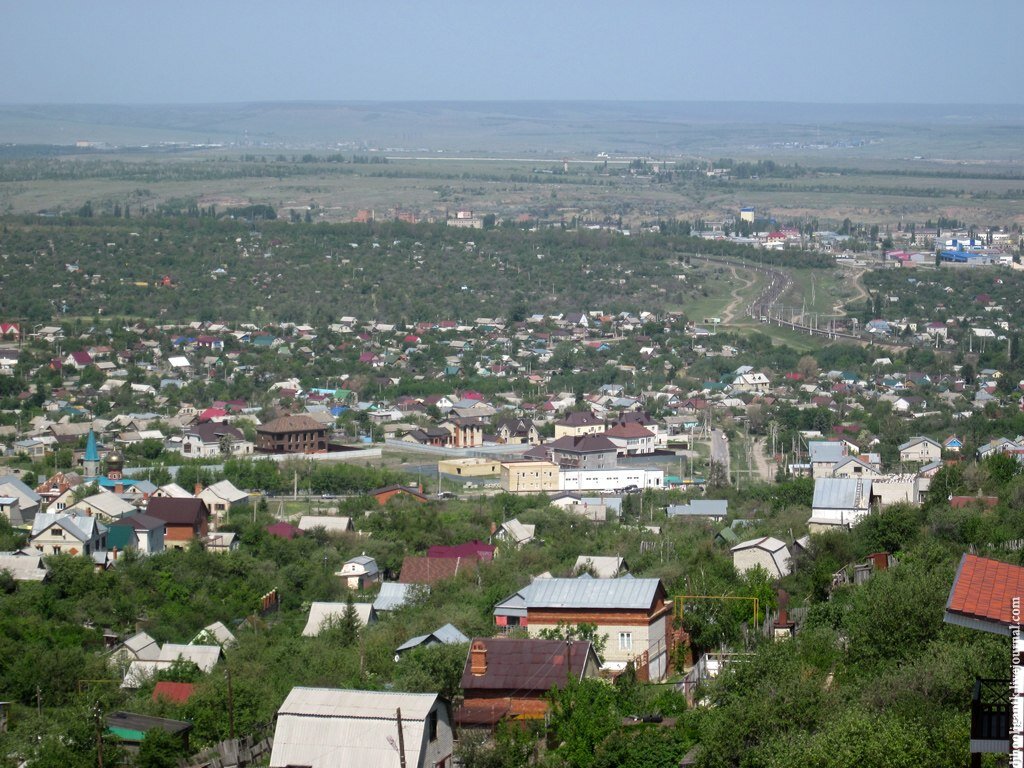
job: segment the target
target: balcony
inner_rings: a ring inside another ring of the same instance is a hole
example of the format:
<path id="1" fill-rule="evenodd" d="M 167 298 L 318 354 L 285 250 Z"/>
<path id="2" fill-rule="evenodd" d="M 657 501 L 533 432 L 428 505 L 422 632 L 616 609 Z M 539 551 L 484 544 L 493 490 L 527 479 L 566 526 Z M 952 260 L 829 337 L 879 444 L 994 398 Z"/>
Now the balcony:
<path id="1" fill-rule="evenodd" d="M 971 715 L 971 734 L 970 749 L 972 766 L 981 765 L 981 753 L 1009 753 L 1009 737 L 1011 718 L 1011 681 L 1007 679 L 985 679 L 977 678 L 972 692 Z"/>

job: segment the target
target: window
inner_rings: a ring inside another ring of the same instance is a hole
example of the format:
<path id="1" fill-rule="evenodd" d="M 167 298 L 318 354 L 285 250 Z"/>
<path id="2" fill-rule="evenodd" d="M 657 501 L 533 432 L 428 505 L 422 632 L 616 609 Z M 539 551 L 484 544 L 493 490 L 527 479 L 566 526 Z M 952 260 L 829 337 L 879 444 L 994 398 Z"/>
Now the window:
<path id="1" fill-rule="evenodd" d="M 632 651 L 632 632 L 619 632 L 619 650 L 626 651 Z"/>
<path id="2" fill-rule="evenodd" d="M 437 711 L 434 710 L 429 713 L 427 720 L 428 736 L 428 741 L 432 742 L 437 740 L 438 734 L 438 718 Z"/>

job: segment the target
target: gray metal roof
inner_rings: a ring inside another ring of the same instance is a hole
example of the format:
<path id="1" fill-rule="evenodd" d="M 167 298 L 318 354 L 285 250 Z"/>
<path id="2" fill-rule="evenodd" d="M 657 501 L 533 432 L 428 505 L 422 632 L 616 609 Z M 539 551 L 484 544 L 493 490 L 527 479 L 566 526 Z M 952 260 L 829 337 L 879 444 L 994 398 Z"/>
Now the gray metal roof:
<path id="1" fill-rule="evenodd" d="M 381 584 L 379 593 L 373 604 L 375 611 L 384 611 L 397 609 L 406 603 L 413 594 L 415 589 L 428 589 L 426 586 L 393 582 L 385 582 Z"/>
<path id="2" fill-rule="evenodd" d="M 695 499 L 684 505 L 670 505 L 666 511 L 669 517 L 685 516 L 721 518 L 728 514 L 728 500 Z"/>
<path id="3" fill-rule="evenodd" d="M 270 764 L 272 768 L 299 765 L 315 768 L 355 765 L 365 768 L 397 768 L 400 762 L 397 747 L 396 711 L 401 708 L 405 749 L 405 765 L 421 766 L 421 747 L 425 740 L 425 722 L 428 714 L 438 703 L 438 694 L 424 694 L 295 687 L 289 694 L 278 713 Z"/>
<path id="4" fill-rule="evenodd" d="M 872 481 L 868 479 L 852 478 L 819 478 L 815 481 L 812 507 L 816 509 L 822 508 L 835 509 L 854 509 L 866 507 L 870 498 Z"/>
<path id="5" fill-rule="evenodd" d="M 538 580 L 532 584 L 526 600 L 528 609 L 549 608 L 648 609 L 653 604 L 660 585 L 660 579 L 578 579 L 557 578 Z"/>
<path id="6" fill-rule="evenodd" d="M 469 638 L 459 631 L 453 624 L 449 623 L 426 635 L 418 636 L 411 638 L 397 648 L 395 653 L 400 653 L 407 650 L 410 650 L 421 645 L 442 644 L 461 644 L 469 642 Z"/>
<path id="7" fill-rule="evenodd" d="M 822 462 L 830 462 L 835 463 L 842 459 L 846 454 L 846 447 L 843 443 L 828 441 L 811 441 L 808 445 L 811 463 Z"/>

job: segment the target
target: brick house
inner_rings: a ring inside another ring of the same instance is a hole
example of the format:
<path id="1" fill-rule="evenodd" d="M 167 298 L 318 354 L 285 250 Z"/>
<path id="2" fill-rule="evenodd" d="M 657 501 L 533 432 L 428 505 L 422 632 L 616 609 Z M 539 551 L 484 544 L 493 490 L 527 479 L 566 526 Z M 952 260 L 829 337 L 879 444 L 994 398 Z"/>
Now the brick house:
<path id="1" fill-rule="evenodd" d="M 325 426 L 311 417 L 300 415 L 291 415 L 275 419 L 257 428 L 256 451 L 264 453 L 308 453 L 325 452 L 327 448 L 327 430 Z"/>
<path id="2" fill-rule="evenodd" d="M 198 498 L 166 498 L 156 497 L 150 499 L 147 507 L 146 514 L 165 523 L 164 545 L 166 549 L 186 549 L 193 539 L 206 540 L 210 514 L 205 502 Z"/>
<path id="3" fill-rule="evenodd" d="M 463 704 L 455 713 L 456 722 L 463 726 L 493 726 L 503 720 L 543 719 L 549 707 L 547 693 L 554 688 L 563 688 L 570 678 L 577 680 L 598 675 L 600 663 L 591 643 L 587 641 L 566 642 L 562 640 L 495 638 L 476 638 L 472 642 L 465 664 L 460 686 L 464 692 Z"/>

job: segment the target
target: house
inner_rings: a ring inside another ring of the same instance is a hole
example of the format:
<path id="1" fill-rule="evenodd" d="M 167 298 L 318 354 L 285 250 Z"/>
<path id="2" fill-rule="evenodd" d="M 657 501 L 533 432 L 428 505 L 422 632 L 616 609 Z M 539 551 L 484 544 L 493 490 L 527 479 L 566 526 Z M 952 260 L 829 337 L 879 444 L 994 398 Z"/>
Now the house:
<path id="1" fill-rule="evenodd" d="M 832 471 L 832 477 L 850 478 L 863 477 L 875 479 L 881 477 L 881 473 L 875 466 L 856 456 L 848 456 L 835 464 Z"/>
<path id="2" fill-rule="evenodd" d="M 327 427 L 309 416 L 301 415 L 291 415 L 278 418 L 256 428 L 257 436 L 255 448 L 256 452 L 277 454 L 286 453 L 314 453 L 327 451 Z"/>
<path id="3" fill-rule="evenodd" d="M 666 509 L 667 517 L 672 518 L 691 518 L 706 519 L 717 522 L 725 518 L 728 513 L 728 500 L 706 499 L 693 499 L 686 505 L 669 505 Z"/>
<path id="4" fill-rule="evenodd" d="M 379 583 L 382 579 L 382 575 L 374 558 L 369 556 L 364 554 L 349 559 L 335 575 L 339 576 L 348 589 L 365 590 L 369 585 Z"/>
<path id="5" fill-rule="evenodd" d="M 406 584 L 433 585 L 440 581 L 455 578 L 459 572 L 474 568 L 477 562 L 477 558 L 439 558 L 412 556 L 405 556 L 400 571 L 399 582 Z"/>
<path id="6" fill-rule="evenodd" d="M 153 498 L 148 502 L 146 514 L 165 523 L 165 548 L 174 549 L 186 549 L 192 541 L 204 541 L 208 534 L 209 511 L 204 501 L 197 498 Z"/>
<path id="7" fill-rule="evenodd" d="M 192 645 L 217 645 L 223 648 L 229 648 L 237 645 L 237 640 L 234 634 L 220 621 L 215 621 L 202 629 L 193 637 L 189 644 Z"/>
<path id="8" fill-rule="evenodd" d="M 598 635 L 607 634 L 609 639 L 604 655 L 604 668 L 613 671 L 622 671 L 629 662 L 633 662 L 641 679 L 660 682 L 668 673 L 671 632 L 671 604 L 659 579 L 641 579 L 625 577 L 616 579 L 566 578 L 537 579 L 521 592 L 526 614 L 524 623 L 531 637 L 536 637 L 545 629 L 555 628 L 560 623 L 576 624 L 585 623 L 596 624 Z"/>
<path id="9" fill-rule="evenodd" d="M 148 733 L 154 730 L 163 731 L 171 736 L 178 744 L 183 754 L 189 754 L 189 735 L 193 727 L 193 723 L 146 715 L 117 711 L 106 716 L 104 720 L 107 733 L 114 735 L 126 751 L 138 752 Z"/>
<path id="10" fill-rule="evenodd" d="M 574 437 L 562 437 L 551 442 L 539 445 L 524 453 L 524 458 L 552 462 L 562 467 L 577 469 L 597 469 L 612 468 L 616 467 L 617 446 L 603 434 Z"/>
<path id="11" fill-rule="evenodd" d="M 831 476 L 836 465 L 842 461 L 849 453 L 845 443 L 836 441 L 810 441 L 808 445 L 811 474 L 813 478 L 822 478 Z"/>
<path id="12" fill-rule="evenodd" d="M 534 540 L 536 526 L 532 524 L 523 524 L 516 518 L 507 521 L 498 527 L 493 536 L 494 540 L 501 542 L 507 542 L 512 548 L 517 549 Z"/>
<path id="13" fill-rule="evenodd" d="M 121 668 L 122 675 L 133 661 L 156 661 L 160 655 L 160 647 L 156 640 L 144 631 L 140 631 L 126 639 L 111 652 L 110 662 L 113 666 Z"/>
<path id="14" fill-rule="evenodd" d="M 538 430 L 532 420 L 524 418 L 509 418 L 499 420 L 495 429 L 495 435 L 499 443 L 506 444 L 523 444 L 536 445 L 540 443 L 540 438 Z"/>
<path id="15" fill-rule="evenodd" d="M 106 551 L 107 545 L 107 528 L 96 518 L 73 511 L 65 513 L 39 513 L 34 517 L 32 530 L 29 540 L 30 546 L 45 555 L 65 554 L 91 556 L 98 552 Z"/>
<path id="16" fill-rule="evenodd" d="M 13 475 L 2 475 L 0 479 L 0 496 L 17 498 L 19 512 L 22 518 L 26 523 L 32 519 L 40 509 L 41 495 Z"/>
<path id="17" fill-rule="evenodd" d="M 473 638 L 465 664 L 460 685 L 464 693 L 463 703 L 455 713 L 455 722 L 464 727 L 481 726 L 492 727 L 504 720 L 543 720 L 549 707 L 548 691 L 565 687 L 569 680 L 580 680 L 598 675 L 600 662 L 590 641 L 566 642 L 562 640 L 495 638 Z"/>
<path id="18" fill-rule="evenodd" d="M 340 766 L 400 766 L 404 768 L 451 768 L 453 743 L 452 727 L 447 704 L 436 694 L 425 694 L 296 687 L 289 693 L 277 714 L 270 768 L 289 768 L 297 766 L 312 768 L 336 768 Z M 404 745 L 403 754 L 396 755 L 399 744 Z"/>
<path id="19" fill-rule="evenodd" d="M 307 532 L 316 528 L 320 528 L 329 534 L 334 534 L 354 532 L 355 528 L 351 518 L 343 516 L 333 516 L 303 515 L 299 521 L 298 528 L 300 531 Z"/>
<path id="20" fill-rule="evenodd" d="M 237 551 L 240 546 L 240 539 L 238 533 L 231 531 L 211 531 L 204 542 L 205 549 L 210 553 L 221 554 Z"/>
<path id="21" fill-rule="evenodd" d="M 396 660 L 404 653 L 419 647 L 428 647 L 436 645 L 457 645 L 468 643 L 470 639 L 449 622 L 443 626 L 430 633 L 414 637 L 401 644 L 396 650 Z"/>
<path id="22" fill-rule="evenodd" d="M 121 685 L 124 689 L 136 689 L 141 687 L 159 672 L 168 669 L 175 663 L 181 661 L 193 662 L 204 673 L 209 673 L 221 658 L 222 650 L 219 645 L 189 645 L 166 643 L 159 650 L 159 654 L 155 660 L 137 660 L 130 663 Z"/>
<path id="23" fill-rule="evenodd" d="M 869 512 L 872 483 L 872 479 L 852 478 L 819 478 L 815 480 L 812 502 L 812 514 L 808 522 L 808 528 L 811 533 L 818 533 L 836 527 L 850 527 L 858 522 Z"/>
<path id="24" fill-rule="evenodd" d="M 734 566 L 741 575 L 758 566 L 763 567 L 774 580 L 787 575 L 791 572 L 790 559 L 790 553 L 785 543 L 772 537 L 764 537 L 741 542 L 731 548 Z"/>
<path id="25" fill-rule="evenodd" d="M 564 437 L 577 437 L 600 434 L 605 430 L 605 423 L 590 410 L 569 413 L 564 419 L 555 422 L 555 431 L 554 438 L 557 440 Z"/>
<path id="26" fill-rule="evenodd" d="M 112 550 L 116 547 L 120 552 L 132 548 L 131 541 L 133 536 L 135 542 L 134 546 L 140 554 L 154 554 L 164 551 L 165 546 L 164 541 L 166 529 L 166 522 L 146 514 L 137 513 L 124 516 L 108 525 L 108 547 Z"/>
<path id="27" fill-rule="evenodd" d="M 248 507 L 250 503 L 250 497 L 248 493 L 240 490 L 227 480 L 223 480 L 212 484 L 204 489 L 196 495 L 205 502 L 217 525 L 227 522 L 231 511 L 243 507 Z"/>
<path id="28" fill-rule="evenodd" d="M 597 556 L 579 555 L 572 570 L 573 575 L 587 573 L 599 579 L 614 579 L 628 572 L 629 567 L 624 558 L 617 556 Z"/>
<path id="29" fill-rule="evenodd" d="M 36 581 L 41 582 L 48 579 L 50 572 L 44 561 L 44 555 L 38 551 L 30 549 L 24 549 L 19 551 L 9 552 L 0 552 L 0 572 L 7 571 L 15 581 Z"/>
<path id="30" fill-rule="evenodd" d="M 617 424 L 609 428 L 603 433 L 605 438 L 615 445 L 618 456 L 631 456 L 652 454 L 655 449 L 655 434 L 644 426 L 636 423 L 629 423 L 625 424 Z"/>
<path id="31" fill-rule="evenodd" d="M 732 385 L 733 392 L 740 392 L 761 393 L 770 388 L 770 380 L 765 374 L 758 372 L 748 372 L 737 375 L 733 380 Z"/>
<path id="32" fill-rule="evenodd" d="M 401 607 L 417 597 L 421 590 L 427 590 L 427 586 L 394 582 L 382 582 L 377 597 L 374 601 L 373 606 L 378 613 L 393 611 Z"/>
<path id="33" fill-rule="evenodd" d="M 138 510 L 134 505 L 124 500 L 118 495 L 106 492 L 101 492 L 86 497 L 66 507 L 65 512 L 77 511 L 83 514 L 96 517 L 102 521 L 110 523 Z"/>
<path id="34" fill-rule="evenodd" d="M 914 462 L 925 464 L 941 459 L 942 447 L 937 441 L 927 437 L 919 436 L 911 439 L 899 446 L 900 462 Z"/>
<path id="35" fill-rule="evenodd" d="M 313 637 L 319 635 L 325 628 L 342 620 L 348 608 L 348 603 L 340 602 L 313 602 L 310 607 L 308 619 L 302 633 L 304 637 Z M 367 603 L 352 603 L 360 626 L 366 626 L 377 621 L 377 616 L 373 604 Z"/>
<path id="36" fill-rule="evenodd" d="M 241 430 L 225 423 L 210 421 L 204 421 L 187 428 L 183 433 L 181 441 L 176 447 L 187 458 L 202 458 L 249 455 L 253 453 L 254 444 L 246 440 Z"/>

